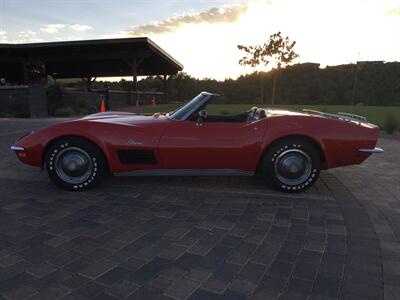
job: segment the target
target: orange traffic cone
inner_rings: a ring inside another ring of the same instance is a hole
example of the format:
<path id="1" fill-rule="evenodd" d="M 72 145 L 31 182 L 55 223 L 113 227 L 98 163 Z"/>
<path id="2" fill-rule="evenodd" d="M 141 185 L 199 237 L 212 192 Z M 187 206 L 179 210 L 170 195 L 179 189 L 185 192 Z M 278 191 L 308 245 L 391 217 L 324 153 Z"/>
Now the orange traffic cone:
<path id="1" fill-rule="evenodd" d="M 103 98 L 101 102 L 100 112 L 105 112 L 106 111 L 105 107 L 105 103 Z"/>
<path id="2" fill-rule="evenodd" d="M 136 100 L 136 102 L 135 106 L 138 107 L 139 107 L 140 103 L 139 105 L 139 100 Z"/>
<path id="3" fill-rule="evenodd" d="M 151 102 L 152 102 L 152 108 L 155 109 L 156 105 L 156 101 L 154 95 Z"/>

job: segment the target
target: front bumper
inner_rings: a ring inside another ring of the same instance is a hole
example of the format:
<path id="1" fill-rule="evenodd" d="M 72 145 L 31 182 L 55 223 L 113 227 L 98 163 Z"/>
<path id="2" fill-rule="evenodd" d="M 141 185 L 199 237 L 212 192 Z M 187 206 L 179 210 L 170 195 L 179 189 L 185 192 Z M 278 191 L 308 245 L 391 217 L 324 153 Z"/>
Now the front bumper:
<path id="1" fill-rule="evenodd" d="M 28 156 L 26 152 L 24 147 L 18 146 L 14 146 L 14 145 L 9 148 L 13 151 L 14 151 L 18 158 L 25 163 Z"/>
<path id="2" fill-rule="evenodd" d="M 367 149 L 369 148 L 364 148 L 357 150 L 360 152 L 373 154 L 374 153 L 382 153 L 383 151 L 383 149 L 382 148 L 374 147 L 376 148 Z"/>
<path id="3" fill-rule="evenodd" d="M 9 148 L 13 151 L 25 151 L 25 148 L 24 147 L 14 146 L 14 145 Z"/>

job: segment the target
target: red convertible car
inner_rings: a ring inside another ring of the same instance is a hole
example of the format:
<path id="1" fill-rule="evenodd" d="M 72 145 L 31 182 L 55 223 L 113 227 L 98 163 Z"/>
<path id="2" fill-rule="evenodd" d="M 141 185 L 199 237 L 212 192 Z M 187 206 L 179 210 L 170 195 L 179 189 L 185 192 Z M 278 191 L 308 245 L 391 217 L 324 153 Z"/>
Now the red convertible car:
<path id="1" fill-rule="evenodd" d="M 161 175 L 187 175 L 191 176 L 212 175 L 236 175 L 249 176 L 259 173 L 270 183 L 282 191 L 295 192 L 307 189 L 317 180 L 320 170 L 336 167 L 361 163 L 373 153 L 383 152 L 376 145 L 379 132 L 379 128 L 360 116 L 345 113 L 329 114 L 316 111 L 293 112 L 289 111 L 254 108 L 236 115 L 207 115 L 207 105 L 219 95 L 203 92 L 175 111 L 165 115 L 157 114 L 146 116 L 123 112 L 109 112 L 93 114 L 79 119 L 57 124 L 31 133 L 21 138 L 11 147 L 22 162 L 46 169 L 51 179 L 62 188 L 69 190 L 83 190 L 94 186 L 104 174 Z"/>

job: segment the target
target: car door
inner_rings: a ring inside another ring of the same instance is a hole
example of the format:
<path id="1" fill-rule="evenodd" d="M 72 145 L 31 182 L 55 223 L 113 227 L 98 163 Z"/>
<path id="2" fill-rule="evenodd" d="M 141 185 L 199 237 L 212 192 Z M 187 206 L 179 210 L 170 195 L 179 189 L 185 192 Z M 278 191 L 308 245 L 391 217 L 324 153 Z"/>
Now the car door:
<path id="1" fill-rule="evenodd" d="M 159 142 L 158 149 L 162 160 L 163 168 L 168 169 L 232 169 L 248 171 L 253 171 L 257 163 L 261 146 L 261 139 L 265 130 L 266 122 L 262 120 L 253 122 L 233 123 L 222 123 L 204 122 L 202 126 L 197 126 L 195 121 L 181 121 L 171 120 L 172 124 L 164 132 Z"/>

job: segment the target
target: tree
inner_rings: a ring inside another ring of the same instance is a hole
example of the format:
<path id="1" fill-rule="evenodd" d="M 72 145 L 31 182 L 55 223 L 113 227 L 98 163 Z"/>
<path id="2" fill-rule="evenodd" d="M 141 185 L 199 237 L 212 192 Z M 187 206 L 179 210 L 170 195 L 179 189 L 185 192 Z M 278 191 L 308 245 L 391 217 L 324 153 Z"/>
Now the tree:
<path id="1" fill-rule="evenodd" d="M 291 42 L 288 37 L 283 38 L 280 31 L 271 35 L 265 44 L 251 46 L 237 45 L 238 49 L 245 52 L 245 56 L 239 60 L 239 65 L 250 65 L 252 68 L 262 64 L 266 66 L 272 63 L 275 63 L 277 69 L 274 74 L 272 93 L 272 105 L 275 101 L 277 80 L 278 72 L 284 67 L 290 64 L 293 60 L 299 56 L 293 49 L 296 43 L 295 41 Z M 261 101 L 263 101 L 263 82 L 262 85 L 262 92 Z"/>

